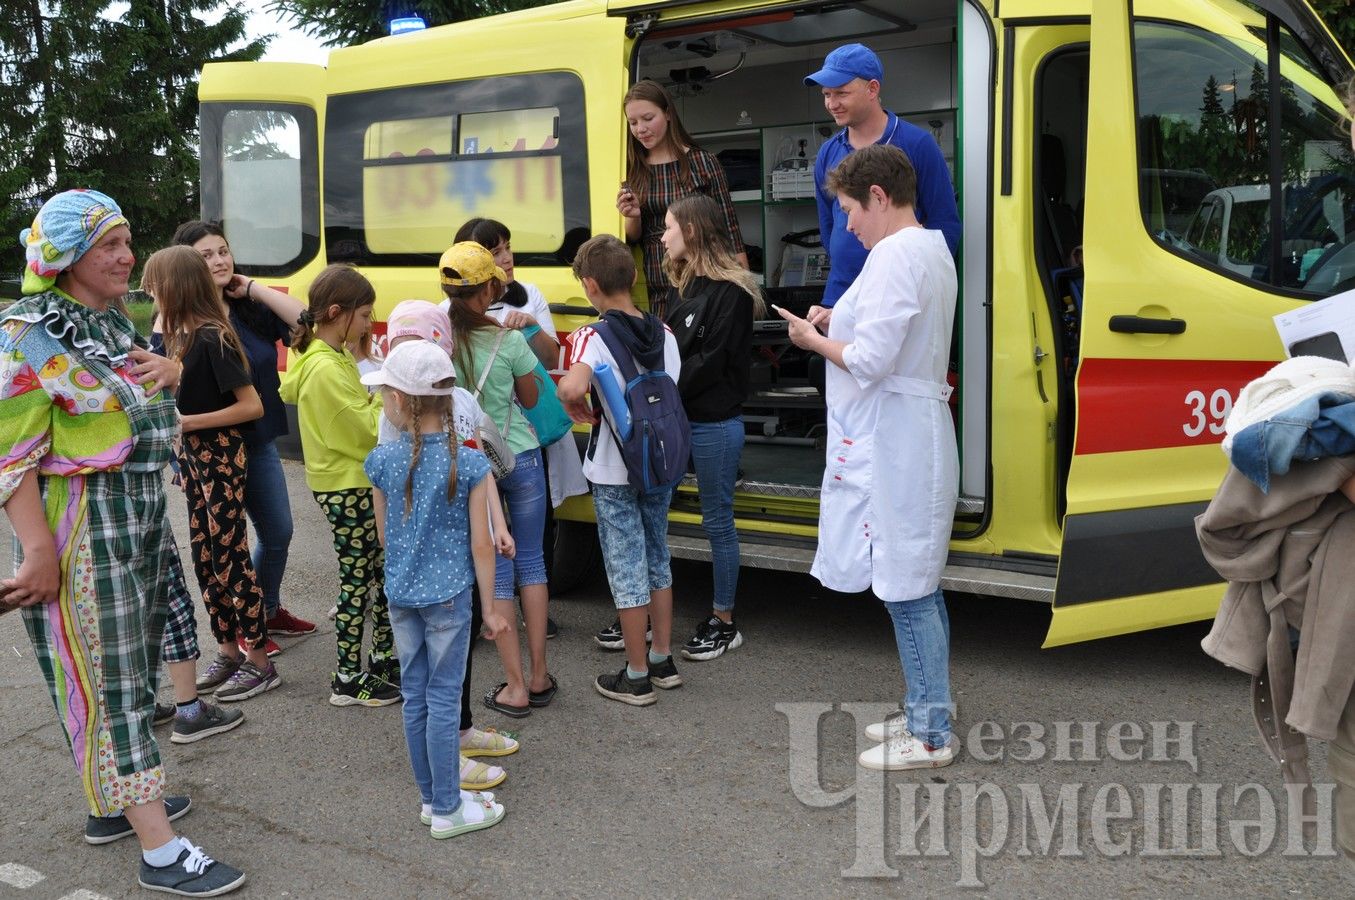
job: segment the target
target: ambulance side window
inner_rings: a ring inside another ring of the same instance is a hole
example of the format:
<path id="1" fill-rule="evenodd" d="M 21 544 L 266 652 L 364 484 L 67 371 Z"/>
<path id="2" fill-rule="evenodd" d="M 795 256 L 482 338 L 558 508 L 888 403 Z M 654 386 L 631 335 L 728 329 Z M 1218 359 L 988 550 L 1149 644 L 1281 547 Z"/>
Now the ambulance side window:
<path id="1" fill-rule="evenodd" d="M 326 239 L 330 260 L 373 265 L 432 266 L 462 222 L 481 215 L 502 221 L 512 231 L 515 262 L 525 265 L 562 265 L 566 249 L 589 229 L 588 171 L 582 84 L 574 73 L 554 73 L 504 76 L 331 97 L 327 113 L 325 183 Z"/>
<path id="2" fill-rule="evenodd" d="M 1160 244 L 1200 264 L 1263 287 L 1324 296 L 1355 284 L 1355 249 L 1343 252 L 1355 236 L 1355 175 L 1340 101 L 1291 33 L 1281 26 L 1280 127 L 1272 127 L 1264 18 L 1257 14 L 1262 25 L 1248 29 L 1255 41 L 1212 34 L 1189 26 L 1150 21 L 1136 22 L 1134 32 L 1142 216 L 1149 231 Z M 1273 234 L 1270 197 L 1277 189 L 1282 199 L 1282 232 Z M 1280 141 L 1281 173 L 1273 182 L 1270 158 L 1272 140 Z M 1194 215 L 1187 211 L 1191 191 L 1198 199 Z"/>

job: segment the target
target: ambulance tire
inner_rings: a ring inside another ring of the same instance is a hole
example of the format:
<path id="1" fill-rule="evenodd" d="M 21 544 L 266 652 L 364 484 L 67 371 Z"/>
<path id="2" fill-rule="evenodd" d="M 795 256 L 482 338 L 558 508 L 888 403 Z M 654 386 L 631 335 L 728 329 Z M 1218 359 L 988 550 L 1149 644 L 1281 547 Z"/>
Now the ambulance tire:
<path id="1" fill-rule="evenodd" d="M 579 522 L 556 519 L 554 523 L 554 533 L 548 545 L 552 551 L 548 554 L 549 567 L 548 574 L 551 597 L 556 596 L 575 589 L 589 582 L 601 572 L 601 556 L 595 523 Z"/>

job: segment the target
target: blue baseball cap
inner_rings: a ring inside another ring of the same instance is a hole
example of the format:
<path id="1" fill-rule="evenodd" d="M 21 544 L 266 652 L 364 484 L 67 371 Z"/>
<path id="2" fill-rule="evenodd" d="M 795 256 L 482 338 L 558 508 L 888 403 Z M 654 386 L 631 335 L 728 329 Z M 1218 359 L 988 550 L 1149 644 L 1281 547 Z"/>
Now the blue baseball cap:
<path id="1" fill-rule="evenodd" d="M 830 88 L 838 88 L 857 78 L 868 80 L 882 80 L 883 70 L 879 57 L 867 47 L 857 42 L 836 48 L 827 55 L 822 69 L 804 78 L 805 85 L 817 85 Z"/>

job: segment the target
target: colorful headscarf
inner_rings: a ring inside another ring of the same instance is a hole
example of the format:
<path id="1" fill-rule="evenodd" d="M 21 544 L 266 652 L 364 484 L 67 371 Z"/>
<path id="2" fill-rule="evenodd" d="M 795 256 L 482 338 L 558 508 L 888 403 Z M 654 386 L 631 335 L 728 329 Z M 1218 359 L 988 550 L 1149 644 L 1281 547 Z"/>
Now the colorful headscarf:
<path id="1" fill-rule="evenodd" d="M 128 223 L 116 201 L 106 195 L 94 190 L 79 189 L 65 191 L 50 198 L 38 212 L 31 226 L 20 233 L 20 242 L 25 247 L 26 261 L 21 292 L 26 295 L 42 293 L 53 286 L 59 273 L 75 263 L 111 229 Z"/>
<path id="2" fill-rule="evenodd" d="M 450 355 L 454 350 L 451 332 L 451 325 L 447 314 L 438 306 L 426 300 L 411 299 L 403 301 L 395 306 L 388 317 L 386 336 L 388 342 L 399 337 L 413 335 L 437 344 Z"/>

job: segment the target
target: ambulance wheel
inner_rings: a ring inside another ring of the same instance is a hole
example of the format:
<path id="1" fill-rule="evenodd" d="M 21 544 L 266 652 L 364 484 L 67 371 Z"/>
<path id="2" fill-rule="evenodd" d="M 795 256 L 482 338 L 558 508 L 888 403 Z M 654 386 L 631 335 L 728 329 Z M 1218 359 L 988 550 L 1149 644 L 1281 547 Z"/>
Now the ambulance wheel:
<path id="1" fill-rule="evenodd" d="M 551 544 L 549 580 L 551 596 L 563 594 L 588 582 L 601 569 L 601 557 L 595 524 L 590 522 L 576 522 L 557 519 L 554 523 L 554 535 Z"/>

